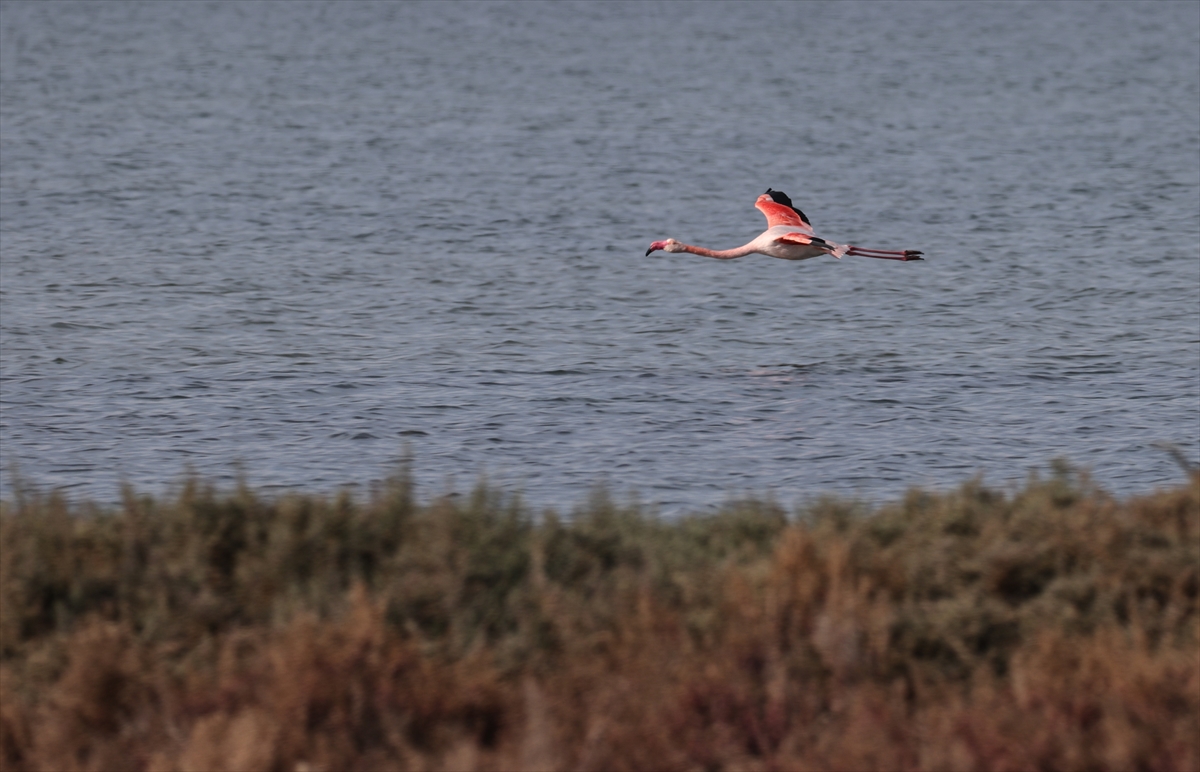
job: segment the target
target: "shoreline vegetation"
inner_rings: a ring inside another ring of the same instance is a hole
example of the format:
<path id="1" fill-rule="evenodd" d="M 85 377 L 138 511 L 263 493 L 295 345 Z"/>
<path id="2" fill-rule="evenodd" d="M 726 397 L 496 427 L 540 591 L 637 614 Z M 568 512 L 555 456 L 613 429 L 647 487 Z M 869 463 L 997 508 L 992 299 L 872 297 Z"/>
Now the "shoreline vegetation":
<path id="1" fill-rule="evenodd" d="M 517 498 L 480 485 L 472 493 L 419 503 L 404 469 L 370 495 L 258 495 L 245 484 L 227 492 L 191 479 L 172 497 L 154 498 L 127 491 L 122 505 L 104 508 L 24 489 L 0 506 L 0 766 L 4 771 L 167 770 L 315 772 L 400 769 L 505 770 L 1195 770 L 1200 768 L 1200 474 L 1150 494 L 1118 499 L 1060 462 L 1049 475 L 1003 491 L 973 479 L 944 493 L 916 490 L 880 507 L 826 497 L 791 510 L 761 499 L 731 502 L 713 514 L 664 519 L 598 492 L 567 517 L 535 511 Z"/>

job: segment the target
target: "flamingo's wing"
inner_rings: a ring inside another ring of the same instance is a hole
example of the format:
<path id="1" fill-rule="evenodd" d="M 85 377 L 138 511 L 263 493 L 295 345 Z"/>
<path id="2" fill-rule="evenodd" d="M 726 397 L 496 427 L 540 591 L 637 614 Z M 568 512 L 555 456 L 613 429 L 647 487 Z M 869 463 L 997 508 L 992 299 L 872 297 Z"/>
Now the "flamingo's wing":
<path id="1" fill-rule="evenodd" d="M 813 238 L 811 227 L 804 226 L 806 230 L 786 233 L 776 237 L 775 242 L 784 244 L 809 245 L 815 241 L 820 242 L 821 240 Z"/>
<path id="2" fill-rule="evenodd" d="M 764 194 L 758 198 L 755 205 L 767 218 L 768 228 L 783 225 L 797 228 L 799 231 L 812 234 L 812 226 L 804 220 L 794 208 L 775 202 L 770 195 Z"/>
<path id="3" fill-rule="evenodd" d="M 813 245 L 826 251 L 833 256 L 839 259 L 848 253 L 852 246 L 837 244 L 812 235 L 811 227 L 804 231 L 788 232 L 776 237 L 774 243 L 793 245 Z"/>

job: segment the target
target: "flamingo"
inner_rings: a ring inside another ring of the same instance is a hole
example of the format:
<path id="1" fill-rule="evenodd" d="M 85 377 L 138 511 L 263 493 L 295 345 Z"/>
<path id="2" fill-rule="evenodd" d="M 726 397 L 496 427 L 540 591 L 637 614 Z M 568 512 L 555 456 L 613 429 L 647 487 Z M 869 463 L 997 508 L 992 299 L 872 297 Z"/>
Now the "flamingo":
<path id="1" fill-rule="evenodd" d="M 726 250 L 716 250 L 685 244 L 673 239 L 653 242 L 646 252 L 647 256 L 658 250 L 674 253 L 686 252 L 718 259 L 732 259 L 755 253 L 787 260 L 803 260 L 829 253 L 839 259 L 845 255 L 905 261 L 923 260 L 921 251 L 910 250 L 896 251 L 867 249 L 849 245 L 838 244 L 816 237 L 808 218 L 794 206 L 787 194 L 770 189 L 756 199 L 755 205 L 767 218 L 768 228 L 755 239 L 740 247 Z"/>

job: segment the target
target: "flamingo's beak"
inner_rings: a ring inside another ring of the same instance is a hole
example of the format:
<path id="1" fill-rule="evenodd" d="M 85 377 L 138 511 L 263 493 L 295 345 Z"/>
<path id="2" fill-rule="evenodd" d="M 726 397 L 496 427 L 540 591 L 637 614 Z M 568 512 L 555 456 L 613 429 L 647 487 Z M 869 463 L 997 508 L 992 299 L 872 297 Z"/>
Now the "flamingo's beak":
<path id="1" fill-rule="evenodd" d="M 646 251 L 645 255 L 649 256 L 652 252 L 663 249 L 665 242 L 657 241 L 652 243 Z"/>

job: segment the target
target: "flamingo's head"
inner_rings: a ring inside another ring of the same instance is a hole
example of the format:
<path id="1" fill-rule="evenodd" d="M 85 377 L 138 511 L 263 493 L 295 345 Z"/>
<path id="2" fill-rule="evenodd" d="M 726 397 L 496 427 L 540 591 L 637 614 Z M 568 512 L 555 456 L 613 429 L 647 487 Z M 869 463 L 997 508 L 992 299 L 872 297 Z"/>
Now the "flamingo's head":
<path id="1" fill-rule="evenodd" d="M 684 252 L 682 244 L 674 239 L 668 239 L 664 241 L 655 241 L 650 245 L 645 254 L 649 256 L 652 252 L 660 250 L 668 252 Z"/>

